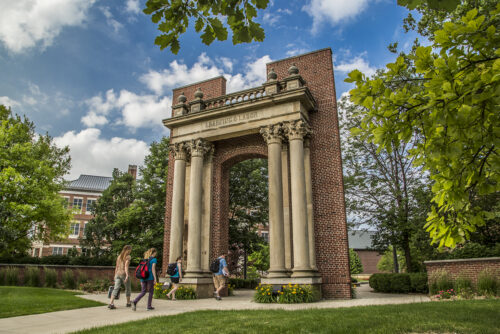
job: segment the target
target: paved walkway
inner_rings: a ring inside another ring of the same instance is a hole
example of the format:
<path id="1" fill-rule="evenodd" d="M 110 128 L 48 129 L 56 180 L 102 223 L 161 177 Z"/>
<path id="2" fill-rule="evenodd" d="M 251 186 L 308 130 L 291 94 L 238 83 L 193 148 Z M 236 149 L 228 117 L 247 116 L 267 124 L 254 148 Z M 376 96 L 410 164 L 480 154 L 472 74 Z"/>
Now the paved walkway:
<path id="1" fill-rule="evenodd" d="M 357 298 L 352 300 L 329 300 L 308 304 L 294 304 L 290 305 L 278 304 L 259 304 L 251 301 L 254 290 L 235 290 L 235 296 L 224 298 L 221 302 L 213 299 L 206 299 L 182 301 L 153 300 L 154 311 L 146 311 L 146 296 L 139 302 L 136 313 L 129 308 L 124 307 L 125 299 L 121 299 L 115 303 L 117 310 L 108 310 L 105 306 L 54 312 L 49 313 L 0 319 L 0 334 L 6 333 L 13 334 L 24 333 L 28 334 L 63 333 L 69 333 L 77 330 L 108 325 L 143 319 L 155 316 L 170 315 L 200 310 L 233 310 L 256 309 L 280 309 L 291 310 L 321 308 L 336 308 L 368 305 L 401 304 L 431 301 L 426 295 L 405 295 L 373 293 L 367 285 L 363 285 L 357 289 Z M 80 297 L 105 303 L 108 303 L 107 295 L 101 294 L 97 295 L 84 295 Z"/>

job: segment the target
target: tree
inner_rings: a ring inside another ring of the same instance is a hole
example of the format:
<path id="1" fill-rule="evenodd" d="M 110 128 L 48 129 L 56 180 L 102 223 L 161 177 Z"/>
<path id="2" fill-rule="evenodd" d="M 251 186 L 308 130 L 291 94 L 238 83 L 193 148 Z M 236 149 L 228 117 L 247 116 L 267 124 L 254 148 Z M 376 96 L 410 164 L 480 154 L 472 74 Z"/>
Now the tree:
<path id="1" fill-rule="evenodd" d="M 64 203 L 58 193 L 64 186 L 63 176 L 68 172 L 70 165 L 69 148 L 56 148 L 50 136 L 35 134 L 35 125 L 25 117 L 13 116 L 11 110 L 0 104 L 0 251 L 0 255 L 23 253 L 31 247 L 31 242 L 35 240 L 41 240 L 45 241 L 63 239 L 69 232 L 69 225 L 72 217 L 71 212 L 64 207 Z"/>
<path id="2" fill-rule="evenodd" d="M 252 159 L 244 161 L 233 166 L 230 171 L 229 190 L 229 242 L 234 254 L 239 247 L 241 249 L 244 263 L 243 268 L 243 275 L 246 276 L 246 269 L 247 255 L 255 250 L 258 250 L 264 240 L 256 234 L 259 223 L 267 227 L 268 217 L 268 199 L 267 160 L 261 159 Z"/>
<path id="3" fill-rule="evenodd" d="M 401 54 L 394 63 L 388 64 L 386 69 L 373 78 L 368 78 L 355 69 L 345 81 L 355 83 L 357 87 L 350 91 L 352 102 L 368 109 L 359 129 L 369 133 L 368 140 L 384 149 L 390 149 L 394 141 L 416 144 L 409 152 L 416 165 L 422 167 L 432 180 L 433 206 L 428 215 L 426 227 L 434 242 L 442 246 L 454 247 L 458 243 L 463 243 L 479 227 L 498 216 L 498 211 L 487 211 L 473 204 L 478 198 L 500 192 L 500 157 L 498 149 L 500 142 L 498 127 L 500 116 L 498 109 L 500 102 L 500 52 L 497 48 L 500 44 L 500 3 L 495 9 L 481 16 L 475 7 L 459 20 L 446 21 L 433 32 L 433 45 L 426 47 L 416 45 L 409 54 Z"/>
<path id="4" fill-rule="evenodd" d="M 359 257 L 357 253 L 351 248 L 349 248 L 349 254 L 350 270 L 350 274 L 353 275 L 359 274 L 363 272 L 363 266 Z"/>
<path id="5" fill-rule="evenodd" d="M 270 262 L 269 244 L 261 244 L 261 246 L 259 250 L 255 251 L 248 256 L 248 265 L 252 267 L 262 275 L 269 270 Z"/>
<path id="6" fill-rule="evenodd" d="M 155 42 L 162 50 L 169 46 L 172 53 L 177 54 L 180 48 L 179 38 L 181 34 L 185 33 L 190 23 L 194 23 L 196 33 L 204 32 L 200 36 L 204 44 L 209 45 L 216 39 L 222 41 L 227 40 L 228 32 L 226 25 L 222 23 L 221 19 L 225 21 L 231 30 L 233 44 L 244 43 L 249 43 L 253 41 L 263 41 L 265 37 L 264 31 L 259 23 L 253 22 L 258 14 L 257 10 L 267 8 L 269 0 L 194 0 L 190 1 L 168 0 L 147 0 L 144 13 L 150 15 L 153 23 L 157 24 L 161 34 L 155 38 Z"/>
<path id="7" fill-rule="evenodd" d="M 141 178 L 136 181 L 130 174 L 120 172 L 116 169 L 113 173 L 113 181 L 96 203 L 93 219 L 88 222 L 83 241 L 90 249 L 93 255 L 99 255 L 104 252 L 118 253 L 127 244 L 132 245 L 132 257 L 141 258 L 144 251 L 154 246 L 160 255 L 163 248 L 163 236 L 166 190 L 166 181 L 168 169 L 169 139 L 164 137 L 160 142 L 153 142 L 150 147 L 150 153 L 145 157 L 144 165 L 139 168 Z"/>
<path id="8" fill-rule="evenodd" d="M 382 147 L 368 140 L 370 133 L 360 128 L 366 109 L 350 103 L 345 95 L 339 102 L 340 130 L 343 137 L 342 144 L 343 164 L 346 205 L 349 211 L 350 224 L 360 227 L 367 226 L 373 227 L 377 231 L 372 240 L 372 246 L 382 251 L 392 245 L 394 250 L 399 249 L 403 250 L 406 258 L 407 271 L 413 271 L 412 251 L 410 246 L 412 237 L 418 229 L 422 229 L 425 222 L 423 214 L 427 208 L 426 202 L 416 195 L 420 192 L 425 191 L 428 180 L 420 168 L 412 166 L 413 160 L 409 152 L 414 148 L 415 142 L 406 143 L 394 140 L 388 146 Z"/>

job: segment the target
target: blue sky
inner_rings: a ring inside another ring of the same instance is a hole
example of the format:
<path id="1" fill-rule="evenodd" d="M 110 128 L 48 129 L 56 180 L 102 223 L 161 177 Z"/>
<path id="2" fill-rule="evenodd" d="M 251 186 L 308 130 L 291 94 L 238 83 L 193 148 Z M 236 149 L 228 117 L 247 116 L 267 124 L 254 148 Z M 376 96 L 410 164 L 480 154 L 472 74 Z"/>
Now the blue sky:
<path id="1" fill-rule="evenodd" d="M 192 28 L 181 39 L 181 50 L 177 56 L 166 50 L 162 51 L 153 43 L 157 33 L 156 27 L 142 11 L 146 0 L 0 0 L 0 103 L 10 106 L 15 113 L 26 115 L 34 122 L 39 133 L 49 133 L 58 145 L 71 147 L 72 169 L 67 178 L 72 180 L 82 174 L 110 176 L 114 166 L 126 171 L 128 163 L 141 165 L 149 144 L 169 134 L 160 122 L 170 114 L 172 88 L 223 74 L 228 80 L 228 92 L 261 85 L 266 80 L 265 63 L 327 47 L 333 50 L 337 99 L 352 87 L 343 82 L 348 72 L 357 68 L 369 75 L 395 58 L 387 49 L 388 43 L 399 42 L 401 47 L 408 48 L 415 36 L 401 31 L 402 21 L 408 10 L 396 5 L 395 1 L 377 0 L 306 0 L 272 1 L 267 10 L 259 12 L 259 19 L 266 32 L 266 40 L 261 43 L 232 45 L 230 36 L 226 42 L 214 42 L 210 47 L 203 44 Z"/>

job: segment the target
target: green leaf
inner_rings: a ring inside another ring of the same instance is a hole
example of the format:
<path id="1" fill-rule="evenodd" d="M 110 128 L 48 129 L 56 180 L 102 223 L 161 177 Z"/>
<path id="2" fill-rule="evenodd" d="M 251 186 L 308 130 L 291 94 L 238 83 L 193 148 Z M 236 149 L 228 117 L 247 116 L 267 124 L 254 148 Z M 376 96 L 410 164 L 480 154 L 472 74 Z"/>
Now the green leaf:
<path id="1" fill-rule="evenodd" d="M 203 28 L 204 26 L 204 22 L 202 18 L 200 16 L 196 21 L 195 26 L 195 30 L 196 32 L 200 32 Z"/>

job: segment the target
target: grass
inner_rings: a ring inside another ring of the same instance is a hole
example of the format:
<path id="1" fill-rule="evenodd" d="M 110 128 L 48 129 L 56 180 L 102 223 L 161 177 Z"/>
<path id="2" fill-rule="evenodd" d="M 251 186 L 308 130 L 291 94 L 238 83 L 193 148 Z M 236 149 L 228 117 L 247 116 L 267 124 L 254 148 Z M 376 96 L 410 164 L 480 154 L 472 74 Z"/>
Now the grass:
<path id="1" fill-rule="evenodd" d="M 499 333 L 500 319 L 498 311 L 500 307 L 500 300 L 471 300 L 447 302 L 438 302 L 398 305 L 369 306 L 333 309 L 323 309 L 291 311 L 277 310 L 213 311 L 201 311 L 170 316 L 156 317 L 144 320 L 76 332 L 77 334 L 142 333 L 251 333 L 404 333 Z"/>
<path id="2" fill-rule="evenodd" d="M 0 286 L 0 318 L 4 318 L 25 315 L 45 313 L 49 312 L 74 309 L 87 307 L 100 306 L 105 304 L 76 297 L 80 293 L 48 288 L 40 288 L 28 287 Z"/>

